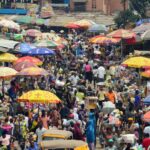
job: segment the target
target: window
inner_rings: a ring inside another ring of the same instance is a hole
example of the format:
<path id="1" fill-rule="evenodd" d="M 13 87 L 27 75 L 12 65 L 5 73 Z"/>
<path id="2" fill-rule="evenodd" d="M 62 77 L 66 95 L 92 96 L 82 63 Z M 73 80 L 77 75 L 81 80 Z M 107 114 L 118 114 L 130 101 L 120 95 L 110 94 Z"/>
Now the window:
<path id="1" fill-rule="evenodd" d="M 95 9 L 96 9 L 96 0 L 92 0 L 92 8 Z"/>

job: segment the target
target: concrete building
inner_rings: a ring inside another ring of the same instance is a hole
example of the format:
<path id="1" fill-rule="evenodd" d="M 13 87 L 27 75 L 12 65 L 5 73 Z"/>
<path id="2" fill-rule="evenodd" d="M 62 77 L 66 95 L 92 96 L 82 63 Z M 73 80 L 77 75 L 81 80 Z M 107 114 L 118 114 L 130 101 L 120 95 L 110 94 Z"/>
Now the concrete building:
<path id="1" fill-rule="evenodd" d="M 123 5 L 121 4 L 121 0 L 70 0 L 70 10 L 73 11 L 89 11 L 93 12 L 91 11 L 104 12 L 102 13 L 107 14 L 109 15 L 117 11 L 123 10 Z"/>

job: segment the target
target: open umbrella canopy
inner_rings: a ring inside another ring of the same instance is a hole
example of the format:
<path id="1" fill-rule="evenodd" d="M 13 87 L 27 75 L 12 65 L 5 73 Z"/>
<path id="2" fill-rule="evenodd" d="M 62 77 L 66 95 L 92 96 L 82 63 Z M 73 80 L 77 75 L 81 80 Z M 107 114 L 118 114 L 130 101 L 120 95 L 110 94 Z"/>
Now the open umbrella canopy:
<path id="1" fill-rule="evenodd" d="M 150 23 L 147 23 L 143 24 L 134 28 L 132 31 L 136 33 L 140 33 L 141 34 L 145 32 L 150 29 Z"/>
<path id="2" fill-rule="evenodd" d="M 20 71 L 17 75 L 20 76 L 46 76 L 50 74 L 45 70 L 45 69 L 37 67 L 28 67 L 30 68 L 26 68 Z"/>
<path id="3" fill-rule="evenodd" d="M 109 37 L 116 38 L 129 39 L 137 36 L 136 35 L 134 32 L 127 30 L 121 29 L 117 29 L 119 30 L 116 30 L 106 35 Z"/>
<path id="4" fill-rule="evenodd" d="M 23 61 L 23 62 L 18 63 L 13 66 L 14 69 L 18 71 L 20 71 L 26 68 L 33 67 L 37 67 L 35 64 L 27 61 Z"/>
<path id="5" fill-rule="evenodd" d="M 40 47 L 45 47 L 56 48 L 58 46 L 55 42 L 51 41 L 44 40 L 40 41 L 34 44 L 35 46 Z"/>
<path id="6" fill-rule="evenodd" d="M 99 35 L 100 36 L 96 36 L 90 39 L 91 44 L 92 43 L 101 44 L 114 44 L 119 43 L 121 39 L 119 38 L 111 38 Z"/>
<path id="7" fill-rule="evenodd" d="M 11 20 L 2 19 L 1 21 L 0 19 L 0 26 L 2 27 L 6 27 L 11 29 L 15 29 L 19 31 L 20 29 L 20 25 Z"/>
<path id="8" fill-rule="evenodd" d="M 29 56 L 26 56 L 24 57 L 19 58 L 16 62 L 15 60 L 14 64 L 16 64 L 22 62 L 26 62 L 24 61 L 29 62 L 30 62 L 36 65 L 41 65 L 42 63 L 42 61 L 37 58 Z"/>
<path id="9" fill-rule="evenodd" d="M 150 105 L 150 95 L 146 97 L 143 102 L 145 105 Z"/>
<path id="10" fill-rule="evenodd" d="M 32 22 L 33 18 L 29 16 L 20 16 L 14 19 L 14 20 L 19 23 L 30 24 Z"/>
<path id="11" fill-rule="evenodd" d="M 88 30 L 90 32 L 100 32 L 98 33 L 102 32 L 101 33 L 107 32 L 107 29 L 105 25 L 99 24 L 95 24 L 91 26 Z"/>
<path id="12" fill-rule="evenodd" d="M 17 74 L 17 71 L 11 68 L 7 67 L 0 67 L 0 78 L 5 78 L 9 77 L 14 76 Z"/>
<path id="13" fill-rule="evenodd" d="M 150 40 L 150 30 L 148 30 L 144 32 L 141 36 L 142 40 Z"/>
<path id="14" fill-rule="evenodd" d="M 83 28 L 88 28 L 95 24 L 97 24 L 91 20 L 83 19 L 75 22 L 73 23 L 77 25 L 78 25 Z"/>
<path id="15" fill-rule="evenodd" d="M 34 90 L 30 91 L 26 93 L 25 93 L 20 97 L 18 99 L 19 102 L 23 102 L 38 103 L 60 103 L 61 101 L 56 95 L 48 91 L 40 90 Z"/>
<path id="16" fill-rule="evenodd" d="M 150 111 L 148 111 L 148 112 L 144 114 L 143 119 L 143 121 L 148 122 L 150 122 Z"/>
<path id="17" fill-rule="evenodd" d="M 29 51 L 28 52 L 29 55 L 53 55 L 56 53 L 52 50 L 47 48 L 42 47 L 38 47 L 40 48 L 36 48 L 32 49 Z"/>
<path id="18" fill-rule="evenodd" d="M 40 36 L 42 33 L 38 30 L 34 29 L 30 29 L 26 31 L 26 35 L 28 36 L 35 37 Z"/>
<path id="19" fill-rule="evenodd" d="M 78 29 L 82 27 L 78 25 L 73 23 L 69 23 L 64 27 L 71 29 Z"/>
<path id="20" fill-rule="evenodd" d="M 148 78 L 150 78 L 150 69 L 147 70 L 143 71 L 145 72 L 141 72 L 141 76 Z"/>
<path id="21" fill-rule="evenodd" d="M 19 59 L 14 55 L 9 53 L 3 53 L 1 54 L 0 55 L 0 61 L 3 62 L 13 62 Z"/>
<path id="22" fill-rule="evenodd" d="M 15 49 L 16 51 L 21 53 L 25 54 L 30 50 L 34 48 L 35 48 L 35 46 L 27 43 L 21 43 L 17 45 Z"/>
<path id="23" fill-rule="evenodd" d="M 145 57 L 132 57 L 128 59 L 123 62 L 122 65 L 125 66 L 136 68 L 143 68 L 150 67 L 150 59 Z"/>

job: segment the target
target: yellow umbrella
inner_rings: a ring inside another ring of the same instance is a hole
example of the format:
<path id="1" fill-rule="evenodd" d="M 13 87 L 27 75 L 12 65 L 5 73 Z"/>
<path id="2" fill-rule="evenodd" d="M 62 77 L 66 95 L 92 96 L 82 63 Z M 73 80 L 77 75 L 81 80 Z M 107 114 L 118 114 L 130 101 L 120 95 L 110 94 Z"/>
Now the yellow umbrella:
<path id="1" fill-rule="evenodd" d="M 74 24 L 78 25 L 84 28 L 88 28 L 93 25 L 96 24 L 96 23 L 91 20 L 84 19 L 74 22 Z"/>
<path id="2" fill-rule="evenodd" d="M 1 54 L 0 55 L 0 61 L 3 62 L 13 62 L 17 60 L 18 59 L 15 55 L 8 53 L 3 53 Z"/>
<path id="3" fill-rule="evenodd" d="M 26 68 L 20 71 L 17 75 L 20 76 L 46 76 L 50 74 L 45 70 L 45 69 L 37 67 L 28 67 L 30 68 Z"/>
<path id="4" fill-rule="evenodd" d="M 9 77 L 14 76 L 17 74 L 17 71 L 11 68 L 7 67 L 0 67 L 0 78 L 5 78 Z"/>
<path id="5" fill-rule="evenodd" d="M 132 57 L 128 59 L 123 62 L 122 65 L 135 68 L 141 68 L 144 67 L 142 68 L 150 67 L 150 59 L 145 57 Z"/>
<path id="6" fill-rule="evenodd" d="M 61 101 L 56 95 L 48 91 L 40 90 L 34 90 L 30 91 L 26 93 L 25 93 L 20 97 L 18 99 L 19 102 L 23 102 L 38 103 L 60 103 Z"/>

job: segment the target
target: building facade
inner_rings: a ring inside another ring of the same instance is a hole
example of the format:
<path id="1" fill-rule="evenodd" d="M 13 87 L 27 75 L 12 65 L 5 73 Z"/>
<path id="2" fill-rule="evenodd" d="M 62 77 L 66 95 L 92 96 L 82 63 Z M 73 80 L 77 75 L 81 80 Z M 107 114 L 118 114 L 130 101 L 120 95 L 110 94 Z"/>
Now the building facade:
<path id="1" fill-rule="evenodd" d="M 93 12 L 91 11 L 104 12 L 102 13 L 107 14 L 109 15 L 117 11 L 123 10 L 123 5 L 121 4 L 121 0 L 70 0 L 70 10 L 73 11 L 89 11 Z"/>

